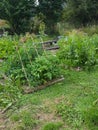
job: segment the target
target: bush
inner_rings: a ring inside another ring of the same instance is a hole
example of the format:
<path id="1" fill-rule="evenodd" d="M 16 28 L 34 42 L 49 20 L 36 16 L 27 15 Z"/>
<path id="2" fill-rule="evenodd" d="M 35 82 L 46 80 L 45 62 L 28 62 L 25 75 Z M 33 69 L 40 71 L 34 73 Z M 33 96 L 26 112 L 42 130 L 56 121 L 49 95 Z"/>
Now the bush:
<path id="1" fill-rule="evenodd" d="M 66 66 L 71 67 L 76 67 L 87 68 L 89 69 L 97 64 L 98 57 L 97 56 L 96 49 L 97 51 L 96 38 L 95 36 L 91 37 L 91 38 L 86 35 L 83 34 L 78 32 L 78 33 L 75 31 L 71 33 L 67 36 L 61 40 L 59 41 L 60 49 L 58 53 L 58 55 L 61 60 Z M 95 43 L 94 41 L 95 39 Z"/>

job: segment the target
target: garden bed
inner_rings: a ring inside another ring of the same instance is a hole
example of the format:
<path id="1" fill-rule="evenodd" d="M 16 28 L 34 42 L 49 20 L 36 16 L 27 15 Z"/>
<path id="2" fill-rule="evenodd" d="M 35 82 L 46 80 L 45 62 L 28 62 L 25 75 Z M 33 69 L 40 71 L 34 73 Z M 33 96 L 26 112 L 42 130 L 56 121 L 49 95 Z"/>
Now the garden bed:
<path id="1" fill-rule="evenodd" d="M 44 84 L 34 88 L 35 87 L 32 88 L 27 88 L 29 87 L 26 88 L 25 86 L 24 90 L 24 94 L 30 94 L 38 91 L 50 86 L 59 82 L 63 81 L 64 79 L 64 77 L 60 77 L 62 78 L 55 79 L 51 81 L 48 81 L 48 82 Z"/>

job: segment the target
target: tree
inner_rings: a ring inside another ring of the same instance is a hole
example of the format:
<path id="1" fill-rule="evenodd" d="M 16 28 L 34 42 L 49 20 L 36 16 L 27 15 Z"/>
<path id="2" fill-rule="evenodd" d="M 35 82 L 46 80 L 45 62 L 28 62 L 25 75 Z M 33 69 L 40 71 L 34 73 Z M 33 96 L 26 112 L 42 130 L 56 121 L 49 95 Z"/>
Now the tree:
<path id="1" fill-rule="evenodd" d="M 35 12 L 36 5 L 35 2 L 37 0 L 2 0 L 2 2 L 0 2 L 0 19 L 3 19 L 8 21 L 12 31 L 18 34 L 23 33 L 27 32 L 25 31 L 30 31 L 30 21 L 33 16 L 34 16 Z"/>
<path id="2" fill-rule="evenodd" d="M 95 22 L 98 21 L 98 1 L 96 0 L 67 0 L 65 8 L 64 15 L 65 20 L 67 20 L 71 22 L 72 23 L 74 23 L 82 25 L 86 25 L 88 23 L 95 21 Z"/>
<path id="3" fill-rule="evenodd" d="M 48 33 L 53 33 L 57 30 L 55 30 L 55 26 L 57 23 L 61 18 L 63 7 L 63 2 L 66 0 L 39 0 L 38 11 L 44 15 L 45 17 L 44 16 L 44 21 L 46 25 L 47 29 L 46 29 Z"/>

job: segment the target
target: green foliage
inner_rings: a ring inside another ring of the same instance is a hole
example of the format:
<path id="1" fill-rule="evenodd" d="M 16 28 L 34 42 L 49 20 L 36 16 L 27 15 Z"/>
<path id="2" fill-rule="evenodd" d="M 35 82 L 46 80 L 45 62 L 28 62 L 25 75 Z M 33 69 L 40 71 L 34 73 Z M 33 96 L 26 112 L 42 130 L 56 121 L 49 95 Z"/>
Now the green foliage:
<path id="1" fill-rule="evenodd" d="M 36 36 L 35 34 L 31 34 L 27 33 L 26 34 L 25 36 L 21 35 L 20 36 L 16 35 L 12 36 L 7 34 L 7 32 L 6 32 L 2 35 L 4 36 L 0 38 L 0 50 L 1 54 L 0 52 L 1 57 L 0 58 L 3 59 L 4 59 L 10 56 L 10 55 L 14 55 L 17 51 L 18 48 L 21 54 L 23 50 L 25 50 L 27 54 L 28 50 L 29 52 L 31 47 L 32 51 L 36 50 L 34 51 L 36 52 L 32 52 L 36 54 L 34 55 L 37 55 L 37 50 L 38 52 L 39 56 L 42 50 L 43 52 L 42 47 L 42 45 L 38 43 L 42 42 L 41 41 L 40 37 Z M 48 37 L 44 36 L 43 39 L 43 41 L 48 39 Z M 33 48 L 35 49 L 32 49 Z"/>
<path id="2" fill-rule="evenodd" d="M 24 85 L 35 86 L 41 85 L 56 78 L 58 78 L 61 73 L 60 71 L 59 62 L 58 58 L 56 56 L 52 56 L 50 53 L 48 54 L 44 51 L 41 43 L 39 43 L 41 39 L 31 35 L 27 33 L 25 37 L 21 36 L 20 35 L 20 40 L 19 37 L 15 37 L 11 38 L 10 36 L 2 37 L 0 40 L 2 44 L 1 45 L 1 55 L 2 57 L 0 58 L 6 58 L 5 62 L 2 63 L 1 71 L 8 77 L 11 78 L 11 79 L 15 85 L 20 86 L 20 84 Z M 43 54 L 44 52 L 44 56 Z M 6 53 L 3 53 L 4 52 Z"/>
<path id="3" fill-rule="evenodd" d="M 55 25 L 56 27 L 57 22 L 61 20 L 62 12 L 63 8 L 62 3 L 63 5 L 64 0 L 57 0 L 59 1 L 53 0 L 55 1 L 51 0 L 39 0 L 38 12 L 42 13 L 44 16 L 44 22 L 46 25 L 46 32 L 50 34 L 56 33 L 56 30 L 57 32 Z"/>
<path id="4" fill-rule="evenodd" d="M 32 23 L 32 30 L 35 34 L 39 33 L 40 35 L 44 35 L 45 31 L 45 23 L 43 22 L 44 16 L 44 15 L 40 13 L 39 15 L 34 17 Z"/>
<path id="5" fill-rule="evenodd" d="M 44 56 L 46 55 L 42 56 L 41 56 L 35 59 L 35 63 L 34 61 L 31 67 L 31 65 L 28 65 L 28 70 L 32 71 L 31 72 L 31 74 L 29 71 L 28 76 L 33 78 L 31 78 L 32 82 L 33 84 L 34 82 L 34 86 L 37 86 L 43 84 L 56 78 L 60 77 L 61 73 L 61 70 L 59 66 L 59 61 L 57 57 L 56 56 L 48 55 Z"/>
<path id="6" fill-rule="evenodd" d="M 87 68 L 89 69 L 97 64 L 98 59 L 97 46 L 97 36 L 88 37 L 87 35 L 82 34 L 78 32 L 73 31 L 73 32 L 64 38 L 59 41 L 60 49 L 59 53 L 58 54 L 58 55 L 61 60 L 65 65 L 66 66 L 70 67 L 70 66 L 74 67 L 78 67 Z"/>
<path id="7" fill-rule="evenodd" d="M 82 114 L 74 108 L 74 104 L 70 103 L 64 104 L 66 103 L 62 102 L 58 104 L 57 107 L 57 114 L 62 117 L 62 119 L 68 123 L 69 125 L 70 123 L 72 127 L 73 126 L 77 128 L 79 128 L 83 122 Z"/>
<path id="8" fill-rule="evenodd" d="M 17 98 L 18 100 L 21 96 L 21 92 L 20 88 L 16 87 L 18 86 L 13 86 L 12 83 L 7 81 L 7 83 L 5 84 L 0 84 L 0 107 L 3 108 L 8 106 L 13 103 L 17 101 Z"/>
<path id="9" fill-rule="evenodd" d="M 30 130 L 34 128 L 34 126 L 35 128 L 38 123 L 38 121 L 33 118 L 33 113 L 25 110 L 22 111 L 17 113 L 15 113 L 15 114 L 11 116 L 11 119 L 14 123 L 18 123 L 18 125 L 14 126 L 16 127 L 12 129 L 26 130 L 26 129 Z"/>
<path id="10" fill-rule="evenodd" d="M 20 130 L 32 129 L 43 129 L 46 125 L 51 123 L 56 124 L 58 124 L 58 122 L 63 122 L 62 126 L 59 128 L 62 130 L 77 130 L 75 129 L 82 130 L 96 130 L 98 129 L 97 122 L 97 115 L 98 91 L 98 81 L 97 83 L 98 77 L 98 69 L 95 70 L 90 72 L 84 71 L 78 72 L 74 70 L 72 70 L 62 69 L 65 74 L 65 79 L 62 83 L 58 83 L 48 88 L 33 94 L 27 94 L 23 95 L 19 101 L 15 104 L 14 110 L 12 109 L 7 113 L 11 116 L 8 116 L 8 122 L 6 123 L 6 127 L 8 126 L 10 130 L 14 130 L 16 129 Z M 28 126 L 26 127 L 23 122 L 24 122 L 24 115 L 28 115 L 29 112 L 31 116 L 27 116 L 29 121 L 29 118 L 33 120 L 34 124 L 33 122 L 31 128 Z M 36 120 L 38 120 L 37 124 L 36 124 Z M 94 118 L 94 124 L 93 121 L 92 121 Z M 12 126 L 13 123 L 13 128 Z"/>
<path id="11" fill-rule="evenodd" d="M 7 76 L 8 74 L 15 83 L 16 84 L 27 84 L 27 79 L 28 78 L 29 83 L 34 86 L 37 86 L 45 83 L 48 82 L 48 81 L 59 77 L 60 73 L 59 61 L 56 56 L 48 55 L 50 56 L 46 55 L 48 56 L 42 55 L 44 56 L 37 55 L 35 49 L 33 53 L 33 50 L 31 50 L 31 46 L 29 52 L 28 50 L 29 58 L 30 58 L 32 59 L 28 59 L 28 56 L 25 51 L 20 52 L 21 56 L 21 58 L 22 62 L 20 60 L 18 55 L 13 55 L 15 56 L 10 58 L 12 59 L 7 59 L 11 62 L 10 63 L 7 68 L 7 70 L 5 69 Z M 22 66 L 21 62 L 22 63 L 24 64 Z M 25 74 L 26 73 L 27 75 L 27 77 L 26 76 Z M 25 69 L 25 72 L 24 71 L 23 69 Z"/>
<path id="12" fill-rule="evenodd" d="M 4 19 L 4 20 L 8 21 L 9 24 L 12 32 L 19 34 L 22 33 L 34 31 L 38 33 L 39 30 L 38 27 L 34 27 L 34 24 L 32 24 L 34 21 L 34 17 L 35 19 L 37 15 L 43 14 L 44 20 L 41 16 L 41 21 L 42 21 L 46 24 L 47 30 L 46 28 L 46 32 L 50 33 L 56 31 L 55 26 L 56 23 L 61 20 L 61 14 L 63 9 L 62 2 L 63 4 L 64 0 L 54 1 L 50 0 L 39 0 L 39 4 L 36 4 L 36 0 L 15 0 L 13 3 L 13 0 L 2 0 L 2 2 L 0 2 L 0 19 Z M 39 26 L 40 24 L 39 25 L 40 20 L 39 19 L 38 24 L 36 23 L 35 25 Z"/>
<path id="13" fill-rule="evenodd" d="M 90 36 L 97 34 L 98 34 L 98 25 L 89 25 L 85 27 L 82 27 L 81 30 L 86 33 Z"/>
<path id="14" fill-rule="evenodd" d="M 4 59 L 9 58 L 7 57 L 15 52 L 15 48 L 14 39 L 15 39 L 16 41 L 16 45 L 17 43 L 17 42 L 16 38 L 15 38 L 13 39 L 11 36 L 5 36 L 1 38 L 0 39 L 0 59 Z"/>
<path id="15" fill-rule="evenodd" d="M 98 2 L 97 0 L 91 1 L 93 0 L 67 0 L 66 3 L 65 7 L 64 16 L 65 20 L 70 21 L 70 22 L 75 24 L 79 26 L 81 25 L 85 25 L 92 22 L 97 22 L 98 20 L 98 9 L 97 11 L 98 6 Z"/>
<path id="16" fill-rule="evenodd" d="M 41 41 L 39 39 L 33 36 L 33 37 L 30 35 L 28 34 L 24 37 L 21 36 L 20 40 L 14 38 L 13 39 L 9 37 L 8 36 L 8 40 L 7 37 L 5 37 L 1 38 L 1 47 L 2 52 L 1 55 L 3 55 L 2 58 L 3 58 L 6 56 L 7 60 L 6 59 L 4 63 L 2 63 L 2 72 L 4 72 L 7 76 L 11 78 L 11 79 L 15 85 L 19 86 L 20 84 L 24 85 L 35 86 L 43 84 L 51 80 L 59 77 L 60 72 L 59 61 L 57 57 L 50 54 L 45 53 L 43 56 L 44 51 L 41 43 L 38 43 Z M 6 55 L 3 54 L 4 51 Z M 11 43 L 11 47 L 10 45 Z"/>
<path id="17" fill-rule="evenodd" d="M 87 124 L 88 123 L 89 126 L 93 129 L 97 130 L 98 126 L 98 99 L 94 101 L 92 105 L 91 105 L 83 112 L 84 120 Z M 92 127 L 97 126 L 94 128 Z"/>
<path id="18" fill-rule="evenodd" d="M 52 122 L 50 123 L 45 124 L 42 130 L 60 130 L 61 126 L 62 128 L 62 123 L 61 122 L 53 123 Z"/>
<path id="19" fill-rule="evenodd" d="M 5 71 L 6 74 L 10 76 L 13 81 L 17 84 L 23 83 L 21 84 L 23 84 L 27 82 L 26 79 L 27 81 L 27 73 L 30 73 L 31 75 L 30 69 L 29 71 L 28 65 L 32 66 L 33 61 L 34 63 L 35 58 L 39 56 L 40 54 L 41 56 L 43 52 L 42 45 L 40 44 L 36 44 L 31 42 L 33 41 L 28 41 L 28 42 L 24 44 L 20 44 L 20 46 L 16 46 L 16 51 L 13 55 L 9 56 L 8 60 L 6 61 L 4 65 Z"/>
<path id="20" fill-rule="evenodd" d="M 72 127 L 74 126 L 75 128 L 79 128 L 83 125 L 85 124 L 89 126 L 91 129 L 89 130 L 93 130 L 93 129 L 97 130 L 98 125 L 98 100 L 96 100 L 97 102 L 95 105 L 89 105 L 89 107 L 86 107 L 84 110 L 80 111 L 82 110 L 77 110 L 76 106 L 73 105 L 75 104 L 67 103 L 66 106 L 64 102 L 59 103 L 57 106 L 57 114 L 62 117 L 62 119 L 68 123 L 69 125 L 70 123 Z"/>
<path id="21" fill-rule="evenodd" d="M 34 16 L 35 12 L 35 0 L 19 0 L 21 1 L 17 0 L 13 1 L 14 0 L 2 0 L 0 3 L 0 19 L 3 19 L 8 21 L 11 28 L 11 30 L 12 32 L 20 34 L 20 33 L 24 33 L 28 31 L 30 31 L 30 22 L 32 17 Z"/>

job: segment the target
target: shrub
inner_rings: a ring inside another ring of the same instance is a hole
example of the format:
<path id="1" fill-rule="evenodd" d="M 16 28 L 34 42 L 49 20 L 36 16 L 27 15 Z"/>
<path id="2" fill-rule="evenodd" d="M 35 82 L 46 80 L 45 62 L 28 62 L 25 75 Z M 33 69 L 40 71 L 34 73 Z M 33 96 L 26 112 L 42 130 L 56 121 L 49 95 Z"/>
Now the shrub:
<path id="1" fill-rule="evenodd" d="M 78 32 L 79 33 L 75 32 L 73 32 L 61 40 L 59 42 L 60 48 L 60 52 L 59 50 L 58 55 L 61 60 L 66 66 L 70 67 L 74 67 L 89 68 L 89 69 L 93 66 L 97 64 L 98 57 L 97 56 L 96 49 L 97 49 L 95 45 L 96 41 L 94 44 L 94 37 L 91 37 L 91 38 L 86 35 L 84 35 Z"/>

